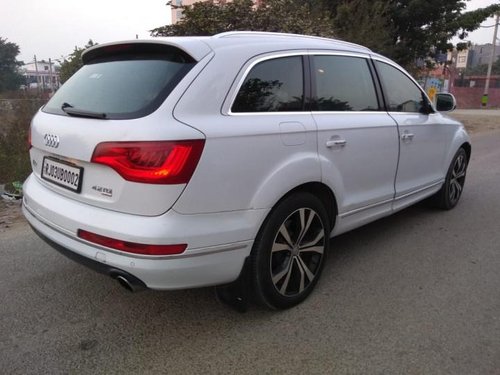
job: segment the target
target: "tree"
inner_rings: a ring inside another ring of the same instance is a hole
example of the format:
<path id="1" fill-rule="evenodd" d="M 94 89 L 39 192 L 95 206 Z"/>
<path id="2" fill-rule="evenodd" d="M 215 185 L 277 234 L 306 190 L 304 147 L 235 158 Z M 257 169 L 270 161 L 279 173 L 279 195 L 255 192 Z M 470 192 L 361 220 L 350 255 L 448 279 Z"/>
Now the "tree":
<path id="1" fill-rule="evenodd" d="M 211 1 L 194 3 L 192 6 L 176 6 L 169 2 L 173 9 L 182 9 L 183 13 L 183 19 L 178 23 L 157 28 L 151 31 L 153 36 L 160 36 L 211 35 L 230 30 L 239 30 L 250 29 L 253 22 L 253 2 L 250 0 L 236 0 L 233 2 L 216 4 Z"/>
<path id="2" fill-rule="evenodd" d="M 310 7 L 309 3 L 299 0 L 264 0 L 254 11 L 253 30 L 259 30 L 273 32 L 279 32 L 312 35 L 327 37 L 334 37 L 334 31 L 331 27 L 330 20 L 315 9 Z"/>
<path id="3" fill-rule="evenodd" d="M 394 49 L 394 45 L 392 41 L 392 35 L 394 31 L 394 27 L 390 21 L 390 5 L 388 1 L 382 0 L 353 0 L 348 2 L 346 1 L 337 2 L 335 9 L 330 14 L 332 27 L 338 38 L 351 42 L 363 45 L 379 53 L 386 55 L 391 55 Z"/>
<path id="4" fill-rule="evenodd" d="M 418 60 L 424 60 L 433 59 L 437 53 L 446 51 L 452 48 L 451 39 L 456 36 L 465 39 L 468 33 L 478 28 L 482 21 L 500 10 L 500 1 L 496 4 L 473 11 L 464 12 L 467 0 L 376 0 L 372 1 L 362 0 L 309 0 L 311 6 L 323 8 L 332 21 L 332 26 L 338 37 L 365 45 L 392 58 L 405 67 L 410 68 Z"/>
<path id="5" fill-rule="evenodd" d="M 407 66 L 417 59 L 433 58 L 437 52 L 444 52 L 452 48 L 450 41 L 455 35 L 464 39 L 470 31 L 477 29 L 484 20 L 500 10 L 500 3 L 491 6 L 473 11 L 463 12 L 466 6 L 466 2 L 461 0 L 445 0 L 441 1 L 425 0 L 390 0 L 390 15 L 394 28 L 392 32 L 392 41 L 394 45 L 393 58 L 401 64 Z"/>
<path id="6" fill-rule="evenodd" d="M 465 13 L 466 0 L 276 0 L 265 0 L 256 8 L 252 0 L 237 0 L 231 3 L 210 1 L 187 6 L 171 6 L 184 11 L 184 18 L 176 24 L 165 26 L 152 30 L 152 36 L 197 35 L 212 35 L 219 32 L 234 30 L 252 30 L 290 32 L 338 38 L 365 45 L 375 51 L 387 55 L 409 69 L 417 60 L 433 59 L 438 52 L 444 52 L 452 47 L 449 41 L 455 36 L 465 38 L 468 32 L 477 29 L 482 21 L 500 10 L 500 3 Z"/>
<path id="7" fill-rule="evenodd" d="M 90 39 L 86 45 L 82 48 L 75 47 L 73 52 L 66 58 L 64 60 L 61 64 L 60 73 L 60 80 L 62 84 L 69 79 L 73 74 L 83 66 L 83 63 L 81 57 L 83 52 L 87 49 L 98 44 L 95 43 Z"/>
<path id="8" fill-rule="evenodd" d="M 19 74 L 18 69 L 22 64 L 22 62 L 17 61 L 16 58 L 20 51 L 18 45 L 0 37 L 0 92 L 11 90 L 17 90 L 23 81 L 23 76 Z"/>
<path id="9" fill-rule="evenodd" d="M 328 18 L 313 16 L 309 6 L 305 3 L 294 0 L 263 0 L 259 7 L 255 7 L 253 0 L 236 0 L 232 2 L 224 2 L 216 3 L 212 1 L 194 3 L 189 6 L 176 6 L 169 3 L 174 9 L 182 9 L 184 17 L 181 21 L 173 25 L 169 25 L 150 30 L 153 36 L 211 35 L 227 31 L 249 31 L 247 30 L 298 33 L 314 35 L 333 36 Z"/>

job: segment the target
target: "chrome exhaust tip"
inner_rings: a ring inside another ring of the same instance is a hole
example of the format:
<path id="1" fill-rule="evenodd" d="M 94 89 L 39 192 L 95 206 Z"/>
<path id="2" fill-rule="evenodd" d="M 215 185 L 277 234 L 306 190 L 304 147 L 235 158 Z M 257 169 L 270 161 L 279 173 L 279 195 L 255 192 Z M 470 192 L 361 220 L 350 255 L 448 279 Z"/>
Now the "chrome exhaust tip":
<path id="1" fill-rule="evenodd" d="M 134 289 L 130 282 L 124 277 L 120 275 L 116 277 L 116 279 L 121 286 L 131 292 L 134 292 Z"/>
<path id="2" fill-rule="evenodd" d="M 131 275 L 126 274 L 123 272 L 115 272 L 110 272 L 110 276 L 118 281 L 118 282 L 122 287 L 131 292 L 137 292 L 143 290 L 147 288 L 145 284 L 140 280 L 136 278 Z"/>

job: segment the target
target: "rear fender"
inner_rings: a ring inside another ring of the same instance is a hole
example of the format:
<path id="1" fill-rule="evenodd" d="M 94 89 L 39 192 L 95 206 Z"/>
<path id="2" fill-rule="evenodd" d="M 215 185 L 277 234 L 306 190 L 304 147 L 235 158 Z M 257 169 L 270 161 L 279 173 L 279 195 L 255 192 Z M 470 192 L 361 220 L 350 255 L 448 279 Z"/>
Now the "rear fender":
<path id="1" fill-rule="evenodd" d="M 318 161 L 318 155 L 315 153 L 299 153 L 293 155 L 282 163 L 276 166 L 262 181 L 251 200 L 251 207 L 255 209 L 262 208 L 271 208 L 284 196 L 290 191 L 299 186 L 311 182 L 321 182 L 321 170 Z"/>

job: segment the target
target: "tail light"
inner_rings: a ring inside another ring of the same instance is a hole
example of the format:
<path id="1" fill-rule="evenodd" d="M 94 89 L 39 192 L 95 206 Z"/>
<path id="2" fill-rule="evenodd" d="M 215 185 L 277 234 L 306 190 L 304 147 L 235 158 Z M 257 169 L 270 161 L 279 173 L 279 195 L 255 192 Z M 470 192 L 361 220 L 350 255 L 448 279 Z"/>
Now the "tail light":
<path id="1" fill-rule="evenodd" d="M 152 141 L 130 142 L 106 142 L 96 145 L 91 161 L 111 167 L 126 180 L 130 181 L 153 184 L 183 184 L 189 181 L 199 161 L 204 146 L 205 140 L 184 140 L 180 141 Z"/>
<path id="2" fill-rule="evenodd" d="M 129 242 L 111 238 L 109 237 L 99 235 L 94 233 L 79 229 L 77 233 L 78 237 L 90 242 L 107 247 L 118 250 L 130 253 L 148 255 L 171 255 L 183 253 L 187 247 L 187 244 L 160 245 L 144 244 Z"/>

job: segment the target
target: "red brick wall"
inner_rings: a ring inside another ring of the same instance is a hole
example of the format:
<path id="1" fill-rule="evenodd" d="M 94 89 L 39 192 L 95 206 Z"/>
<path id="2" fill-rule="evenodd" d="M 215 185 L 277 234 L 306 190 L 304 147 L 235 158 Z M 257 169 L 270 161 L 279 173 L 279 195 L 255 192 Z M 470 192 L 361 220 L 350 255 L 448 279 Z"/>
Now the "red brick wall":
<path id="1" fill-rule="evenodd" d="M 456 97 L 458 109 L 476 109 L 481 108 L 481 99 L 485 88 L 477 87 L 452 87 L 451 93 Z M 500 108 L 500 88 L 490 88 L 488 96 L 489 98 L 488 103 L 488 107 Z"/>

